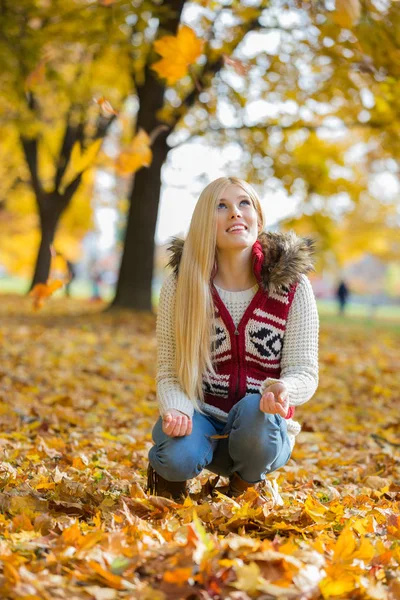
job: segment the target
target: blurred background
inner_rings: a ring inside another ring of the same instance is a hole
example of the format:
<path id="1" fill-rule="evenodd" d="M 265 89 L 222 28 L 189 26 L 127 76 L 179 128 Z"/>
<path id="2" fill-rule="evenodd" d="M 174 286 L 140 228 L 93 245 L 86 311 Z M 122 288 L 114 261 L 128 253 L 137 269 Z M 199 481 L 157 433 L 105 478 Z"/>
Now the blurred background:
<path id="1" fill-rule="evenodd" d="M 310 276 L 321 313 L 333 315 L 400 320 L 399 160 L 400 156 L 400 2 L 387 0 L 269 0 L 225 1 L 65 0 L 23 0 L 17 3 L 5 0 L 0 7 L 0 176 L 0 293 L 25 295 L 37 285 L 59 280 L 65 284 L 54 295 L 108 304 L 111 308 L 154 309 L 165 273 L 169 237 L 186 234 L 195 204 L 204 186 L 219 176 L 235 175 L 251 183 L 260 195 L 269 231 L 293 229 L 297 234 L 316 238 L 318 251 L 316 272 Z"/>

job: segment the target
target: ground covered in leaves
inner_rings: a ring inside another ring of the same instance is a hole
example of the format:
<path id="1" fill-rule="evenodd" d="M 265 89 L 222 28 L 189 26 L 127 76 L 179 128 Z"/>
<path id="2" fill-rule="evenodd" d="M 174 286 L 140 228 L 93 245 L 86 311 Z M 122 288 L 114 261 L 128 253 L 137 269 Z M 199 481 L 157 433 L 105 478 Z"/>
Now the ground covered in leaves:
<path id="1" fill-rule="evenodd" d="M 250 490 L 235 501 L 218 492 L 212 497 L 206 495 L 208 479 L 216 476 L 206 471 L 191 483 L 191 494 L 183 504 L 145 494 L 147 456 L 151 443 L 151 428 L 156 419 L 154 316 L 102 313 L 99 306 L 52 298 L 40 313 L 33 314 L 30 299 L 7 296 L 0 299 L 1 322 L 0 327 L 0 598 L 53 599 L 57 598 L 107 600 L 126 598 L 142 600 L 283 598 L 288 599 L 349 598 L 400 599 L 400 496 L 399 333 L 383 327 L 369 328 L 321 324 L 320 387 L 312 400 L 296 410 L 296 417 L 304 426 L 287 466 L 268 476 L 272 485 Z"/>

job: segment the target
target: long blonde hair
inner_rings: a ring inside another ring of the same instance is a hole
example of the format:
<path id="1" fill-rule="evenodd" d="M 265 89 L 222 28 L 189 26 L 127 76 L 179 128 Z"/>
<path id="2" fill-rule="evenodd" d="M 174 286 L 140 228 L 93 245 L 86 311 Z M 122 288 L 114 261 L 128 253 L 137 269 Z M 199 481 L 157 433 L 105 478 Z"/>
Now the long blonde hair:
<path id="1" fill-rule="evenodd" d="M 216 260 L 217 209 L 219 198 L 228 185 L 234 184 L 242 188 L 250 197 L 257 213 L 259 234 L 264 227 L 264 218 L 259 198 L 252 186 L 243 180 L 236 177 L 220 177 L 207 185 L 201 193 L 194 210 L 180 261 L 176 292 L 175 317 L 176 371 L 179 382 L 197 410 L 204 414 L 200 404 L 204 399 L 202 377 L 208 370 L 215 375 L 212 359 L 211 337 L 215 329 L 214 316 L 214 309 L 211 291 L 211 279 Z"/>

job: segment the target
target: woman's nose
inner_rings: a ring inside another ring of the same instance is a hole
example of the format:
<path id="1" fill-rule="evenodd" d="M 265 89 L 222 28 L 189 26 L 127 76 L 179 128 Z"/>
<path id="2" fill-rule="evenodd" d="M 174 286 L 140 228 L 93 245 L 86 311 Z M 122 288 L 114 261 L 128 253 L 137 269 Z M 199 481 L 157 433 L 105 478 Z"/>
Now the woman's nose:
<path id="1" fill-rule="evenodd" d="M 235 217 L 236 216 L 241 216 L 241 212 L 239 208 L 237 207 L 233 207 L 231 213 L 231 218 Z"/>

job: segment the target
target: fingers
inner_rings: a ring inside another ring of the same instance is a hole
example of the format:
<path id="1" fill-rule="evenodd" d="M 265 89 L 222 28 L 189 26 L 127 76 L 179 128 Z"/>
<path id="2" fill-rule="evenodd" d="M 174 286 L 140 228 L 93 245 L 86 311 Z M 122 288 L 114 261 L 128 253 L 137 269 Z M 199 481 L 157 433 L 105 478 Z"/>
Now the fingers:
<path id="1" fill-rule="evenodd" d="M 282 416 L 282 417 L 286 417 L 288 409 L 288 400 L 287 396 L 280 395 L 277 401 L 274 395 L 272 392 L 266 392 L 262 397 L 260 401 L 260 410 L 268 414 L 278 414 Z"/>
<path id="2" fill-rule="evenodd" d="M 167 413 L 163 420 L 162 430 L 169 436 L 174 437 L 178 437 L 188 435 L 192 432 L 192 420 L 185 415 L 171 415 Z"/>
<path id="3" fill-rule="evenodd" d="M 283 417 L 285 417 L 287 413 L 287 409 L 279 403 L 276 403 L 276 413 L 282 416 Z"/>
<path id="4" fill-rule="evenodd" d="M 260 401 L 260 408 L 263 412 L 273 414 L 275 414 L 276 410 L 275 409 L 275 401 L 274 394 L 271 392 L 267 392 L 267 393 L 263 395 Z"/>

